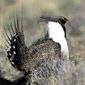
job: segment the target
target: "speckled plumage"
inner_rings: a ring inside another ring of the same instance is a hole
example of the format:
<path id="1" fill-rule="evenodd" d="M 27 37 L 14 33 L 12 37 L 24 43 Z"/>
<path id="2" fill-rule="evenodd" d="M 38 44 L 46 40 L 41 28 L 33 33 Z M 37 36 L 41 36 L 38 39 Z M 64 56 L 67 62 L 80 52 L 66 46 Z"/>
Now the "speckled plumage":
<path id="1" fill-rule="evenodd" d="M 23 65 L 20 67 L 26 70 L 27 72 L 29 68 L 32 72 L 32 70 L 37 68 L 38 65 L 44 61 L 46 61 L 46 59 L 54 59 L 55 61 L 56 58 L 61 56 L 60 53 L 61 55 L 60 51 L 60 47 L 59 43 L 55 43 L 50 39 L 44 39 L 46 40 L 42 40 L 35 44 L 34 44 L 28 48 L 28 51 L 26 51 L 26 54 L 29 54 L 27 56 L 23 57 L 24 58 L 20 60 L 23 62 Z"/>
<path id="2" fill-rule="evenodd" d="M 8 35 L 7 35 L 9 39 L 10 43 L 9 46 L 10 44 L 10 50 L 7 51 L 8 55 L 7 55 L 9 59 L 13 66 L 17 68 L 22 71 L 22 70 L 26 72 L 31 71 L 36 68 L 37 68 L 38 65 L 44 61 L 46 61 L 46 59 L 52 59 L 52 57 L 55 61 L 55 57 L 56 58 L 61 56 L 60 50 L 61 48 L 59 43 L 55 43 L 52 39 L 46 38 L 41 39 L 37 41 L 29 47 L 26 46 L 25 43 L 24 35 L 23 30 L 23 24 L 21 20 L 20 21 L 18 17 L 15 17 L 15 20 L 12 30 L 9 30 L 11 35 L 11 37 L 10 39 Z"/>
<path id="3" fill-rule="evenodd" d="M 7 33 L 6 35 L 8 38 L 7 42 L 8 41 L 11 41 L 8 43 L 9 45 L 10 46 L 8 51 L 7 52 L 7 56 L 9 59 L 9 60 L 14 67 L 21 71 L 24 71 L 25 72 L 25 76 L 27 80 L 27 84 L 25 85 L 62 85 L 62 84 L 61 80 L 62 81 L 66 80 L 68 77 L 69 76 L 64 77 L 66 75 L 66 71 L 65 69 L 69 70 L 67 69 L 67 60 L 63 60 L 63 57 L 61 51 L 61 47 L 60 43 L 54 42 L 51 38 L 47 37 L 40 39 L 33 43 L 31 46 L 27 47 L 25 43 L 23 28 L 23 24 L 22 20 L 21 20 L 17 17 L 16 16 L 14 24 L 12 26 L 13 28 L 9 30 L 10 32 L 11 37 L 10 39 Z M 11 26 L 10 24 L 9 28 Z M 63 79 L 62 78 L 63 75 Z M 57 82 L 58 81 L 60 82 Z"/>

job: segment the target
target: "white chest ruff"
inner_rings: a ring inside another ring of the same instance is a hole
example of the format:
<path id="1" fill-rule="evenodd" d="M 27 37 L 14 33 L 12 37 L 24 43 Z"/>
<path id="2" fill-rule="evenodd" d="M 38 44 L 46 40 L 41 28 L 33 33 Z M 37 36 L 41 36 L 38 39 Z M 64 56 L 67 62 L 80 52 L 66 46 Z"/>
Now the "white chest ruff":
<path id="1" fill-rule="evenodd" d="M 62 54 L 68 58 L 69 57 L 69 53 L 68 46 L 66 40 L 64 31 L 62 27 L 59 23 L 53 22 L 49 22 L 48 25 L 48 30 L 49 38 L 52 38 L 54 42 L 58 42 L 61 46 L 61 50 Z"/>

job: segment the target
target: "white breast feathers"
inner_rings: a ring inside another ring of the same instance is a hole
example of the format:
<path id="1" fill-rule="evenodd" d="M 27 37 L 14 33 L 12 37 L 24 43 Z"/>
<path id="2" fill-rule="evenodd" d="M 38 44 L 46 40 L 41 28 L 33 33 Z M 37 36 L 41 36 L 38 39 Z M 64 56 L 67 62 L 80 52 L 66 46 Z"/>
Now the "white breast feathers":
<path id="1" fill-rule="evenodd" d="M 61 46 L 61 51 L 65 57 L 66 56 L 68 59 L 69 55 L 69 54 L 67 42 L 66 40 L 64 31 L 62 26 L 57 22 L 48 22 L 48 32 L 49 38 L 52 38 L 54 42 L 58 42 Z"/>

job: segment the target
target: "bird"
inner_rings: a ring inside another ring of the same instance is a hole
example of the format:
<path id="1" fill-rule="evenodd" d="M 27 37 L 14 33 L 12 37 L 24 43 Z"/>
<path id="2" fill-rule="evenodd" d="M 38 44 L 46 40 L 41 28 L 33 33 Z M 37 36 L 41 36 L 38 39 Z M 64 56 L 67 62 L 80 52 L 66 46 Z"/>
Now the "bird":
<path id="1" fill-rule="evenodd" d="M 42 21 L 46 22 L 47 26 L 47 33 L 45 37 L 46 38 L 39 39 L 35 42 L 29 47 L 26 46 L 25 41 L 23 29 L 23 22 L 22 18 L 21 21 L 17 15 L 14 20 L 14 21 L 13 25 L 11 22 L 10 26 L 8 26 L 8 29 L 11 37 L 11 39 L 6 32 L 5 32 L 7 39 L 6 39 L 10 47 L 8 49 L 10 50 L 7 50 L 7 56 L 11 62 L 12 65 L 17 68 L 17 66 L 19 70 L 25 70 L 26 72 L 26 68 L 25 67 L 27 62 L 30 62 L 27 64 L 29 64 L 27 68 L 28 70 L 28 68 L 30 69 L 32 68 L 29 68 L 33 66 L 32 62 L 35 60 L 38 59 L 37 60 L 40 58 L 37 59 L 37 57 L 37 55 L 36 58 L 34 58 L 35 56 L 31 54 L 35 54 L 36 55 L 38 46 L 41 46 L 42 48 L 41 44 L 43 43 L 47 43 L 49 40 L 49 44 L 52 39 L 52 42 L 58 43 L 60 45 L 59 47 L 61 48 L 61 52 L 62 56 L 65 56 L 67 60 L 69 57 L 69 52 L 67 43 L 66 38 L 66 29 L 65 25 L 68 20 L 68 19 L 62 16 L 57 16 L 57 18 L 53 17 L 41 16 L 40 19 L 41 23 Z M 10 28 L 11 26 L 11 29 L 9 29 Z M 40 59 L 42 59 L 41 57 Z M 22 69 L 23 68 L 25 69 Z"/>
<path id="2" fill-rule="evenodd" d="M 62 59 L 62 55 L 63 57 L 64 55 L 67 60 L 69 58 L 69 54 L 66 38 L 66 31 L 65 24 L 68 20 L 68 19 L 62 16 L 57 16 L 56 18 L 45 16 L 40 17 L 40 22 L 42 22 L 42 21 L 46 23 L 47 27 L 47 32 L 44 38 L 41 38 L 34 42 L 33 42 L 31 46 L 27 47 L 25 41 L 24 32 L 23 19 L 19 19 L 19 17 L 17 16 L 15 16 L 14 21 L 13 23 L 10 23 L 10 25 L 5 28 L 9 27 L 8 28 L 8 30 L 10 35 L 6 34 L 8 33 L 6 32 L 5 31 L 6 41 L 8 45 L 6 45 L 8 49 L 7 50 L 7 56 L 12 66 L 17 69 L 24 72 L 24 76 L 26 77 L 26 76 L 31 74 L 41 66 L 42 66 L 43 63 L 46 64 L 50 63 L 49 64 L 49 65 L 52 64 L 50 68 L 49 68 L 51 72 L 52 69 L 51 69 L 57 60 L 58 59 Z M 43 74 L 39 74 L 42 75 L 43 77 Z M 50 67 L 48 65 L 46 66 Z"/>

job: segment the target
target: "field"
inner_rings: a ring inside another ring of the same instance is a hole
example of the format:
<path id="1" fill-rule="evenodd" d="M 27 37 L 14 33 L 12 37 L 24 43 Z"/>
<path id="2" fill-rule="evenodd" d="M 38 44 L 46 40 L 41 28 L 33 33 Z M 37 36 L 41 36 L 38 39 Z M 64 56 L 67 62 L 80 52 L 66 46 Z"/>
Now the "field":
<path id="1" fill-rule="evenodd" d="M 38 22 L 40 16 L 44 15 L 49 16 L 63 16 L 67 17 L 69 21 L 66 25 L 67 31 L 67 40 L 69 48 L 70 54 L 71 59 L 75 59 L 73 60 L 80 58 L 83 60 L 85 60 L 85 28 L 85 0 L 0 0 L 0 55 L 1 53 L 0 57 L 5 56 L 6 58 L 6 53 L 5 55 L 3 51 L 5 48 L 5 44 L 6 42 L 3 36 L 4 30 L 5 29 L 3 29 L 6 24 L 10 22 L 10 21 L 9 17 L 13 17 L 13 15 L 17 12 L 19 15 L 23 13 L 24 21 L 24 30 L 25 38 L 27 46 L 31 45 L 31 44 L 39 38 L 42 37 L 45 33 L 46 24 Z M 16 76 L 17 74 L 21 74 L 18 71 L 16 75 L 12 72 L 11 74 L 10 72 L 11 70 L 12 69 L 13 69 L 10 65 L 6 65 L 7 63 L 9 64 L 9 62 L 3 57 L 0 61 L 1 62 L 6 63 L 0 65 L 2 68 L 5 67 L 6 67 L 4 70 L 5 72 L 7 67 L 8 69 L 9 71 L 6 71 L 9 73 L 5 74 L 5 76 L 6 78 L 11 79 L 15 79 Z M 8 75 L 12 75 L 13 76 L 13 77 L 8 77 Z M 15 75 L 15 77 L 14 76 L 13 75 Z M 7 32 L 7 29 L 6 30 Z M 5 62 L 6 61 L 8 62 Z"/>

